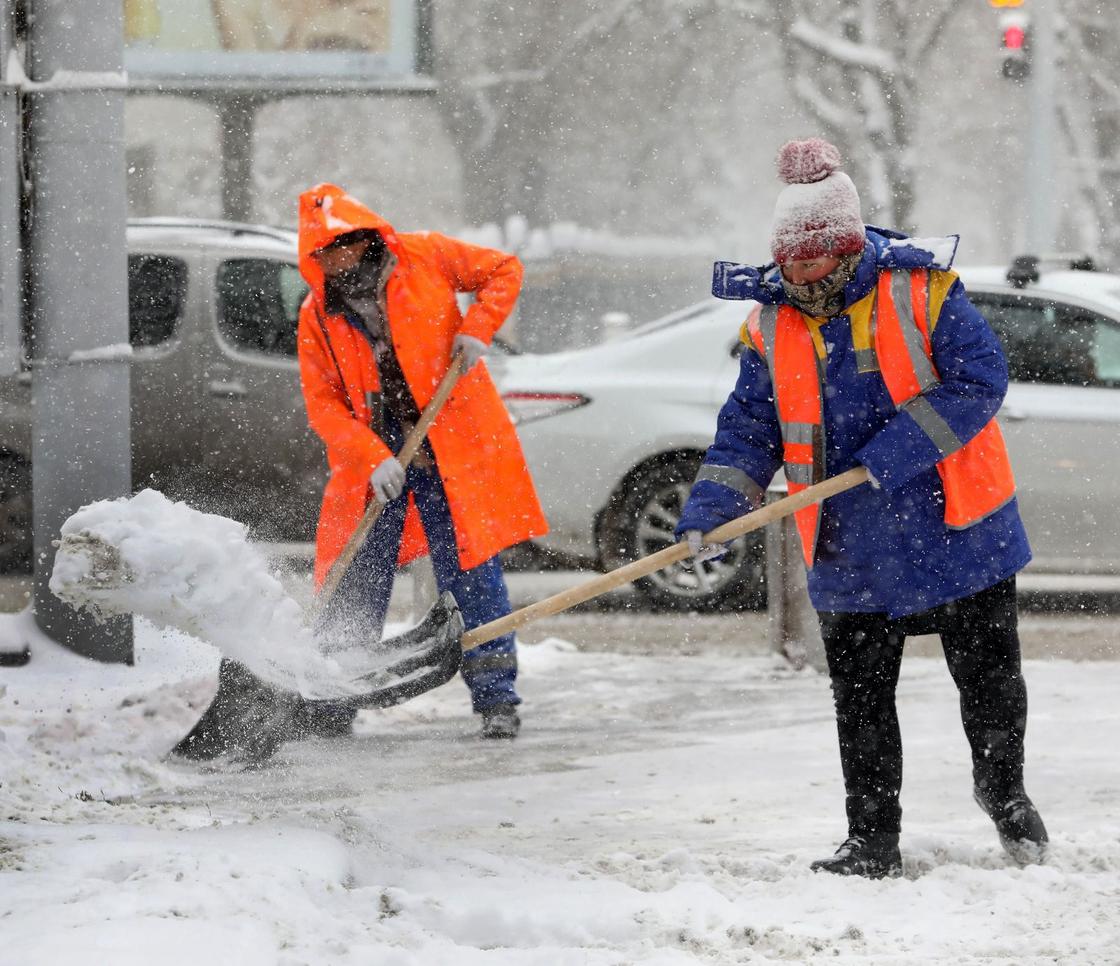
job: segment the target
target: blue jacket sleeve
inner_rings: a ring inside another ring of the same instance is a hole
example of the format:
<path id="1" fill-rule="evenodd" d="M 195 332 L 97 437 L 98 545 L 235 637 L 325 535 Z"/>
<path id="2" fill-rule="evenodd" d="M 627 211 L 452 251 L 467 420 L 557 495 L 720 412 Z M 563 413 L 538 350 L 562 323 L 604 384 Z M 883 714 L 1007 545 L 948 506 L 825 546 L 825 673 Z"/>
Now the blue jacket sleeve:
<path id="1" fill-rule="evenodd" d="M 716 436 L 706 455 L 676 529 L 678 537 L 689 530 L 708 531 L 763 504 L 766 487 L 781 464 L 782 448 L 780 430 L 769 373 L 765 362 L 752 347 L 747 347 L 741 357 L 739 376 L 735 387 L 719 413 Z"/>
<path id="2" fill-rule="evenodd" d="M 996 415 L 1008 387 L 1008 368 L 1003 349 L 988 323 L 968 299 L 960 280 L 954 282 L 932 331 L 931 349 L 941 382 L 905 405 L 855 456 L 888 492 L 898 488 L 967 443 Z"/>

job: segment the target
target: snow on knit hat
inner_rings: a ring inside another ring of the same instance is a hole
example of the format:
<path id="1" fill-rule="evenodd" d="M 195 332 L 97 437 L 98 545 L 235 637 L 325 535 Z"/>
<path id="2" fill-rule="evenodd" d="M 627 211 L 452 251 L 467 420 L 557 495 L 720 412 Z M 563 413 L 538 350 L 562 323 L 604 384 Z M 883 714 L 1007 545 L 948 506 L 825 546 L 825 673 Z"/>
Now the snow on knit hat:
<path id="1" fill-rule="evenodd" d="M 787 185 L 780 193 L 776 203 L 770 242 L 772 256 L 777 263 L 862 252 L 866 240 L 858 193 L 851 179 L 840 169 L 840 154 L 835 146 L 819 137 L 806 140 L 787 142 L 779 152 L 777 162 L 778 174 Z"/>

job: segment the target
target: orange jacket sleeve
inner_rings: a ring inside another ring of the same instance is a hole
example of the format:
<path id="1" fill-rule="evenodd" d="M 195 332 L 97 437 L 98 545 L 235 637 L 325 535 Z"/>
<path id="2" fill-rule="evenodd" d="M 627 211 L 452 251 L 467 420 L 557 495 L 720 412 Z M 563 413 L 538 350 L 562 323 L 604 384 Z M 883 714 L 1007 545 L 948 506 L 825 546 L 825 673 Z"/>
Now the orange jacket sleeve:
<path id="1" fill-rule="evenodd" d="M 326 342 L 326 334 L 317 321 L 314 308 L 306 301 L 301 309 L 298 333 L 298 353 L 302 391 L 311 427 L 320 437 L 333 455 L 339 456 L 349 465 L 368 472 L 393 454 L 387 445 L 366 425 L 355 416 L 348 403 L 345 388 Z"/>
<path id="2" fill-rule="evenodd" d="M 437 233 L 429 233 L 445 272 L 457 291 L 474 293 L 475 300 L 466 313 L 458 333 L 477 338 L 488 344 L 511 312 L 520 292 L 524 268 L 517 256 L 497 250 L 474 245 Z"/>

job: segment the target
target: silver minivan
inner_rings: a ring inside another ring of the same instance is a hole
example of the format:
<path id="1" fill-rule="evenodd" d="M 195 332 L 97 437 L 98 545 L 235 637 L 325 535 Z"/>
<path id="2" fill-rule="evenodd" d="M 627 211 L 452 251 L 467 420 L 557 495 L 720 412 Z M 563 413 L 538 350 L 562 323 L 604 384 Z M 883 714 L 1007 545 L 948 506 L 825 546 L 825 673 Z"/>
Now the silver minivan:
<path id="1" fill-rule="evenodd" d="M 225 223 L 146 218 L 128 223 L 129 326 L 131 346 L 133 487 L 151 486 L 206 511 L 229 516 L 249 524 L 256 538 L 267 541 L 305 543 L 313 538 L 326 467 L 323 445 L 308 428 L 299 382 L 296 346 L 298 311 L 307 289 L 296 265 L 296 235 L 291 231 Z M 31 371 L 0 380 L 0 570 L 26 567 L 30 558 Z"/>

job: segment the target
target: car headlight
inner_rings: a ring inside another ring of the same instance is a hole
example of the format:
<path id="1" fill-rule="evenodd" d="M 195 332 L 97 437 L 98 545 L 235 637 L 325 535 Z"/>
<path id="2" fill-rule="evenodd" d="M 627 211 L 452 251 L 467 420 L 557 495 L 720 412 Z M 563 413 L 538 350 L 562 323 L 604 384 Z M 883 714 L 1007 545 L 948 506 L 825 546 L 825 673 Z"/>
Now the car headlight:
<path id="1" fill-rule="evenodd" d="M 550 392 L 535 392 L 515 391 L 506 393 L 502 397 L 513 420 L 517 425 L 554 416 L 587 405 L 591 400 L 580 393 Z"/>

